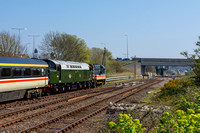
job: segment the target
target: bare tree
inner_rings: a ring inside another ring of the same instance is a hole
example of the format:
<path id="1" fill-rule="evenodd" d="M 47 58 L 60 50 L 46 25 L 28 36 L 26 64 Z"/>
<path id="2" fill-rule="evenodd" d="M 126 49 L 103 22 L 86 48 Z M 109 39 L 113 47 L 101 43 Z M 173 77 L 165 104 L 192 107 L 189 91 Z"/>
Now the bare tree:
<path id="1" fill-rule="evenodd" d="M 200 41 L 198 41 L 196 43 L 197 48 L 195 49 L 194 50 L 194 54 L 190 54 L 186 51 L 181 52 L 181 54 L 187 58 L 188 60 L 188 64 L 191 66 L 194 76 L 193 78 L 197 81 L 195 83 L 199 85 L 200 85 Z M 199 39 L 200 40 L 200 36 Z"/>
<path id="2" fill-rule="evenodd" d="M 14 35 L 10 35 L 10 33 L 8 32 L 3 31 L 1 32 L 0 33 L 0 56 L 6 56 L 17 57 L 23 54 L 26 54 L 27 52 L 27 51 L 26 47 L 19 44 L 19 42 L 18 37 L 17 37 Z"/>

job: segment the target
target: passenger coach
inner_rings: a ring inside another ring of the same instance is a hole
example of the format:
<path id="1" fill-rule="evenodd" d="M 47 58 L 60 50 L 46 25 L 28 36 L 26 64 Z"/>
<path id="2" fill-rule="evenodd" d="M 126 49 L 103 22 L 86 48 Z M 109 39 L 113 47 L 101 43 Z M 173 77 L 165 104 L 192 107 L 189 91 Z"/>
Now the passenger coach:
<path id="1" fill-rule="evenodd" d="M 19 99 L 23 98 L 24 96 L 28 98 L 34 97 L 41 96 L 43 88 L 48 86 L 48 77 L 47 73 L 48 65 L 47 63 L 41 60 L 35 59 L 7 57 L 0 57 L 0 102 L 12 100 Z"/>

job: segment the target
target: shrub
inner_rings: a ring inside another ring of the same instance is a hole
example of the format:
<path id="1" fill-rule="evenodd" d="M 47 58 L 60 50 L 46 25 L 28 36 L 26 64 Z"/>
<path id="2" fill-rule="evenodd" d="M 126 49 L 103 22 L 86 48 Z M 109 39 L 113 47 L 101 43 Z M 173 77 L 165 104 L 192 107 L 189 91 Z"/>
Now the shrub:
<path id="1" fill-rule="evenodd" d="M 165 96 L 177 94 L 183 92 L 185 92 L 187 87 L 191 85 L 191 82 L 185 80 L 181 80 L 177 79 L 175 80 L 169 80 L 169 82 L 167 82 L 164 86 L 160 88 L 161 92 L 161 96 Z"/>
<path id="2" fill-rule="evenodd" d="M 199 133 L 200 131 L 200 95 L 198 95 L 196 96 L 197 104 L 188 102 L 187 102 L 184 98 L 182 102 L 186 105 L 187 105 L 187 108 L 185 108 L 186 111 L 181 110 L 177 110 L 175 114 L 176 115 L 173 115 L 167 112 L 163 113 L 162 119 L 158 127 L 155 127 L 153 130 L 153 132 L 158 133 L 194 133 Z"/>
<path id="3" fill-rule="evenodd" d="M 145 128 L 141 128 L 142 125 L 138 119 L 134 119 L 133 121 L 131 115 L 123 114 L 119 114 L 119 117 L 117 123 L 113 122 L 109 122 L 109 124 L 108 125 L 111 130 L 117 131 L 123 133 L 144 133 L 142 132 L 146 129 Z"/>

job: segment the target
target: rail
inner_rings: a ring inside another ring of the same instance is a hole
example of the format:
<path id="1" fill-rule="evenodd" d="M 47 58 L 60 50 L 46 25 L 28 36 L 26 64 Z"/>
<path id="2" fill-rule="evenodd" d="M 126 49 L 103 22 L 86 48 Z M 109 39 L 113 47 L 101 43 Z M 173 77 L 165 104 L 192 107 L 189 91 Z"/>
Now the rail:
<path id="1" fill-rule="evenodd" d="M 149 87 L 150 86 L 159 82 L 159 81 L 155 80 L 148 81 L 147 83 L 136 86 L 130 89 L 116 94 L 99 100 L 92 103 L 87 104 L 87 105 L 71 111 L 65 113 L 54 118 L 52 118 L 46 121 L 41 123 L 28 128 L 22 131 L 19 132 L 22 133 L 27 133 L 32 131 L 37 130 L 40 128 L 42 128 L 46 125 L 51 125 L 49 124 L 54 123 L 60 119 L 64 119 L 66 117 L 71 116 L 77 113 L 85 110 L 100 103 L 112 98 L 122 95 L 122 97 L 115 102 L 117 102 L 124 99 L 129 96 L 133 93 L 135 93 L 136 90 L 139 91 L 143 88 Z M 88 117 L 93 116 L 98 113 L 106 109 L 108 107 L 106 104 L 106 106 L 100 109 L 81 119 L 79 120 L 83 121 L 87 119 Z M 76 121 L 76 122 L 69 125 L 65 127 L 59 131 L 57 132 L 63 132 L 67 131 L 72 128 L 76 125 L 79 125 L 76 123 L 82 123 L 78 121 Z M 138 89 L 139 88 L 141 89 Z"/>

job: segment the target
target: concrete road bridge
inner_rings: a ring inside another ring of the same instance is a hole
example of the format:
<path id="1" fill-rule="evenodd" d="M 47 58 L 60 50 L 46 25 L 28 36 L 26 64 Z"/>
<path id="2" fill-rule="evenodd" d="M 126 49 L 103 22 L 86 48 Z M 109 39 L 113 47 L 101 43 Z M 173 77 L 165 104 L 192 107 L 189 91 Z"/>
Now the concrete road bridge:
<path id="1" fill-rule="evenodd" d="M 138 58 L 131 60 L 134 61 L 136 60 L 137 61 L 136 65 L 134 62 L 132 65 L 130 64 L 124 67 L 129 69 L 131 69 L 129 68 L 135 69 L 135 65 L 136 66 L 137 72 L 138 74 L 138 68 L 140 68 L 140 70 L 141 74 L 145 74 L 146 72 L 146 67 L 149 66 L 155 66 L 156 70 L 156 72 L 162 75 L 163 75 L 164 71 L 169 69 L 168 68 L 171 66 L 191 66 L 193 64 L 192 60 L 186 59 L 169 58 Z"/>

